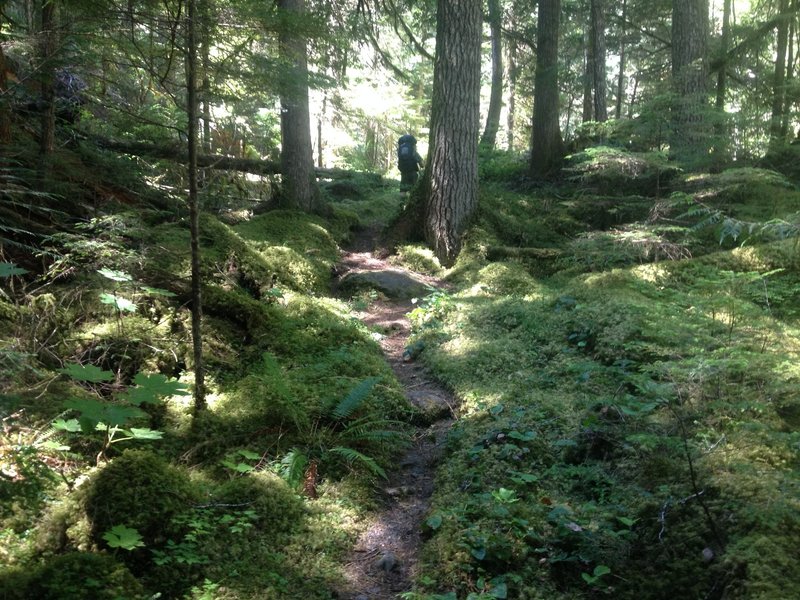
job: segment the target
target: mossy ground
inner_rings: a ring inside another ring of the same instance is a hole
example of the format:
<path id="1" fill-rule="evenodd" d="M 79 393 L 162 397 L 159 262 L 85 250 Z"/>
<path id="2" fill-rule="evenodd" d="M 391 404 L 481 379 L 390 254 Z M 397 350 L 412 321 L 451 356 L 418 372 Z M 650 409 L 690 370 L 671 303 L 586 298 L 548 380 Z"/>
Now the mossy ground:
<path id="1" fill-rule="evenodd" d="M 425 298 L 411 316 L 424 363 L 462 398 L 460 418 L 452 431 L 426 531 L 425 566 L 411 598 L 800 598 L 795 579 L 800 531 L 798 367 L 800 270 L 792 225 L 800 196 L 792 183 L 772 172 L 745 168 L 704 176 L 682 175 L 658 157 L 600 148 L 573 158 L 570 182 L 555 188 L 529 185 L 515 157 L 483 155 L 481 207 L 457 264 L 446 273 L 450 288 Z M 0 589 L 5 597 L 78 597 L 87 590 L 99 597 L 250 598 L 330 598 L 342 574 L 341 564 L 375 498 L 373 484 L 398 455 L 406 425 L 415 418 L 368 328 L 353 319 L 349 303 L 327 297 L 339 245 L 353 226 L 388 222 L 404 199 L 396 185 L 359 180 L 328 188 L 336 216 L 329 220 L 283 211 L 225 223 L 210 215 L 203 216 L 202 263 L 209 409 L 193 420 L 190 397 L 173 393 L 131 415 L 124 427 L 159 429 L 162 439 L 117 441 L 105 449 L 110 462 L 94 463 L 104 446 L 102 436 L 52 426 L 75 415 L 63 403 L 96 399 L 129 410 L 125 394 L 142 371 L 190 383 L 188 227 L 181 212 L 155 208 L 116 211 L 49 240 L 47 273 L 4 282 L 0 302 L 3 430 L 0 529 Z M 402 246 L 395 260 L 437 276 L 443 272 L 424 247 Z M 111 371 L 111 381 L 72 381 L 57 370 L 78 362 Z M 105 535 L 116 525 L 136 530 L 145 545 L 126 550 Z M 495 258 L 510 248 L 537 248 L 559 252 Z M 318 500 L 304 500 L 298 492 L 313 478 Z"/>

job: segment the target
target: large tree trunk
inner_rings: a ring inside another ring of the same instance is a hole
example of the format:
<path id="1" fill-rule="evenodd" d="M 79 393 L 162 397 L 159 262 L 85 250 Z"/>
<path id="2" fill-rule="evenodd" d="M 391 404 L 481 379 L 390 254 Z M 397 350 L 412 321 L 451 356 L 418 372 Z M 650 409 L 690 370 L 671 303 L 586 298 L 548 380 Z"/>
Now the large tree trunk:
<path id="1" fill-rule="evenodd" d="M 552 177 L 560 167 L 564 152 L 563 144 L 559 125 L 558 48 L 560 8 L 560 0 L 540 0 L 537 33 L 537 55 L 535 81 L 533 123 L 532 128 L 530 173 L 535 177 Z"/>
<path id="2" fill-rule="evenodd" d="M 617 92 L 615 112 L 615 118 L 620 119 L 622 115 L 622 109 L 625 93 L 625 87 L 626 78 L 625 74 L 626 62 L 626 47 L 627 23 L 627 0 L 623 0 L 622 4 L 621 21 L 620 47 L 619 52 L 619 69 L 617 83 Z"/>
<path id="3" fill-rule="evenodd" d="M 507 128 L 508 150 L 513 152 L 515 145 L 516 92 L 517 74 L 517 65 L 516 61 L 517 47 L 516 39 L 511 38 L 508 43 L 508 87 Z M 510 26 L 513 31 L 515 23 L 512 12 L 512 21 Z"/>
<path id="4" fill-rule="evenodd" d="M 595 121 L 602 122 L 608 119 L 607 110 L 606 56 L 604 6 L 602 0 L 590 0 L 591 23 L 590 32 L 590 38 L 592 49 L 592 69 L 593 115 Z"/>
<path id="5" fill-rule="evenodd" d="M 502 105 L 503 83 L 503 71 L 501 29 L 502 13 L 500 0 L 488 0 L 488 17 L 491 35 L 492 74 L 490 99 L 485 127 L 480 142 L 481 144 L 491 148 L 495 146 L 497 133 L 499 129 Z"/>
<path id="6" fill-rule="evenodd" d="M 324 212 L 324 206 L 314 173 L 313 150 L 311 139 L 308 88 L 307 48 L 305 38 L 296 30 L 305 12 L 305 0 L 279 0 L 279 7 L 286 15 L 288 23 L 284 23 L 279 37 L 281 54 L 288 66 L 291 74 L 283 84 L 281 92 L 281 131 L 282 141 L 281 158 L 282 182 L 279 206 L 315 213 Z"/>
<path id="7" fill-rule="evenodd" d="M 672 133 L 670 141 L 670 152 L 677 160 L 688 163 L 702 164 L 709 159 L 708 150 L 712 139 L 705 113 L 707 105 L 707 78 L 708 0 L 673 0 L 671 49 L 672 53 L 672 75 L 675 98 L 672 109 Z"/>
<path id="8" fill-rule="evenodd" d="M 787 66 L 786 61 L 788 42 L 789 20 L 787 15 L 789 7 L 789 0 L 779 0 L 778 7 L 779 14 L 783 16 L 777 24 L 776 41 L 776 56 L 774 66 L 770 131 L 770 149 L 774 150 L 780 147 L 784 141 L 781 135 L 785 104 L 786 90 L 785 86 Z"/>
<path id="9" fill-rule="evenodd" d="M 187 49 L 186 68 L 187 102 L 188 172 L 189 186 L 188 201 L 190 213 L 192 302 L 191 307 L 191 324 L 194 370 L 194 387 L 193 396 L 195 417 L 206 409 L 205 396 L 204 369 L 202 345 L 202 309 L 200 257 L 199 241 L 200 237 L 199 218 L 197 151 L 198 135 L 197 69 L 198 65 L 196 49 L 197 11 L 196 0 L 188 0 L 186 36 Z"/>
<path id="10" fill-rule="evenodd" d="M 53 62 L 55 51 L 55 17 L 56 11 L 55 0 L 41 0 L 41 18 L 39 60 L 40 58 L 40 90 L 42 106 L 42 111 L 40 133 L 40 151 L 42 155 L 42 168 L 46 173 L 49 156 L 54 151 L 55 127 L 55 72 Z"/>
<path id="11" fill-rule="evenodd" d="M 423 186 L 425 193 L 425 229 L 426 239 L 443 265 L 452 265 L 460 250 L 461 236 L 477 206 L 478 192 L 477 151 L 480 120 L 480 55 L 482 19 L 481 0 L 439 0 L 437 8 L 437 31 L 429 151 Z"/>
<path id="12" fill-rule="evenodd" d="M 11 114 L 8 90 L 7 71 L 5 56 L 2 49 L 2 45 L 0 45 L 0 143 L 8 143 L 11 139 Z"/>

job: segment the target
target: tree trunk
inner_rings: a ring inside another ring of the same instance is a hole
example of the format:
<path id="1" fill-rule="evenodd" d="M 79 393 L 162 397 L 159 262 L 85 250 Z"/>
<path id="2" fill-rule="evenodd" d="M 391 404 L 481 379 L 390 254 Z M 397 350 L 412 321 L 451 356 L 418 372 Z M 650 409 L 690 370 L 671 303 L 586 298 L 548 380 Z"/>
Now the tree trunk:
<path id="1" fill-rule="evenodd" d="M 285 13 L 287 21 L 282 28 L 279 36 L 281 56 L 286 63 L 291 74 L 283 84 L 281 92 L 281 127 L 282 147 L 281 152 L 282 188 L 278 204 L 283 207 L 314 213 L 323 213 L 325 209 L 314 173 L 313 150 L 311 139 L 308 86 L 307 49 L 305 37 L 297 32 L 297 27 L 301 23 L 305 13 L 305 0 L 279 0 L 279 9 Z"/>
<path id="2" fill-rule="evenodd" d="M 786 61 L 788 41 L 789 20 L 786 14 L 789 8 L 789 0 L 779 0 L 778 7 L 779 14 L 783 16 L 777 24 L 776 39 L 776 56 L 774 66 L 770 128 L 770 150 L 774 150 L 782 145 L 783 141 L 781 133 L 786 92 L 785 83 L 787 66 Z"/>
<path id="3" fill-rule="evenodd" d="M 508 43 L 508 87 L 507 128 L 508 150 L 513 151 L 515 147 L 515 133 L 516 99 L 517 66 L 516 62 L 517 44 L 515 39 L 511 38 Z M 510 26 L 513 30 L 514 24 L 513 16 Z"/>
<path id="4" fill-rule="evenodd" d="M 593 47 L 591 41 L 591 25 L 583 34 L 584 55 L 583 76 L 582 110 L 581 119 L 583 123 L 592 121 L 593 115 L 593 103 L 592 99 L 593 79 L 593 74 L 594 70 L 593 65 L 594 60 L 593 53 Z"/>
<path id="5" fill-rule="evenodd" d="M 499 0 L 488 0 L 488 15 L 491 37 L 492 74 L 490 99 L 485 127 L 480 142 L 481 144 L 490 148 L 494 148 L 500 123 L 500 117 L 502 106 L 503 84 L 503 71 L 501 29 L 502 12 Z"/>
<path id="6" fill-rule="evenodd" d="M 202 132 L 203 149 L 206 154 L 212 153 L 211 138 L 211 85 L 210 81 L 211 65 L 210 57 L 211 29 L 212 17 L 210 7 L 210 0 L 201 0 L 198 7 L 200 20 L 201 50 L 202 75 L 201 92 L 202 114 L 203 129 Z"/>
<path id="7" fill-rule="evenodd" d="M 7 70 L 5 56 L 2 49 L 2 45 L 0 45 L 0 143 L 4 144 L 11 141 L 11 112 L 9 102 L 10 94 L 8 94 Z"/>
<path id="8" fill-rule="evenodd" d="M 605 37 L 604 5 L 602 0 L 590 0 L 591 23 L 590 34 L 593 60 L 592 67 L 593 116 L 595 121 L 604 122 L 608 120 L 607 107 L 606 56 Z"/>
<path id="9" fill-rule="evenodd" d="M 56 11 L 55 0 L 42 0 L 41 9 L 40 48 L 39 52 L 40 64 L 40 89 L 42 108 L 40 135 L 40 152 L 42 156 L 42 168 L 47 171 L 47 164 L 54 149 L 55 131 L 55 75 L 53 61 L 55 50 L 55 17 Z"/>
<path id="10" fill-rule="evenodd" d="M 437 0 L 437 34 L 428 161 L 422 186 L 425 194 L 425 236 L 441 263 L 448 266 L 453 264 L 460 250 L 461 236 L 477 206 L 478 194 L 477 152 L 480 121 L 480 57 L 482 13 L 480 0 Z"/>
<path id="11" fill-rule="evenodd" d="M 622 115 L 622 107 L 624 99 L 626 78 L 625 74 L 626 60 L 626 47 L 625 40 L 627 33 L 627 0 L 623 0 L 622 5 L 622 19 L 620 39 L 619 62 L 619 69 L 617 85 L 617 94 L 615 112 L 615 118 L 620 119 Z"/>
<path id="12" fill-rule="evenodd" d="M 198 66 L 196 46 L 197 10 L 196 0 L 188 0 L 186 30 L 187 55 L 186 62 L 187 108 L 187 148 L 189 161 L 188 168 L 189 189 L 188 202 L 190 211 L 192 300 L 191 305 L 191 323 L 194 371 L 195 376 L 193 396 L 195 417 L 206 409 L 205 397 L 204 368 L 202 346 L 202 304 L 199 238 L 200 240 L 197 161 L 198 123 L 197 81 L 197 70 Z"/>
<path id="13" fill-rule="evenodd" d="M 721 46 L 719 52 L 722 62 L 717 72 L 717 78 L 715 106 L 720 113 L 724 112 L 725 108 L 725 101 L 727 90 L 727 55 L 730 44 L 730 24 L 732 0 L 723 0 L 723 18 L 721 36 Z"/>
<path id="14" fill-rule="evenodd" d="M 792 95 L 789 91 L 793 89 L 794 85 L 793 81 L 795 72 L 794 68 L 795 58 L 795 45 L 797 14 L 797 0 L 791 0 L 788 37 L 788 43 L 786 65 L 787 65 L 785 83 L 784 105 L 781 129 L 781 138 L 788 142 L 789 130 L 789 123 L 791 116 L 792 107 L 794 103 Z"/>
<path id="15" fill-rule="evenodd" d="M 670 143 L 671 154 L 678 160 L 683 162 L 701 164 L 708 160 L 708 152 L 711 136 L 704 113 L 707 105 L 707 76 L 708 0 L 673 0 L 671 49 L 672 55 L 672 76 L 675 98 L 672 109 L 672 129 Z"/>
<path id="16" fill-rule="evenodd" d="M 560 0 L 540 0 L 537 33 L 537 52 L 531 149 L 530 174 L 535 177 L 550 177 L 557 173 L 563 158 L 564 149 L 559 124 L 558 51 Z"/>

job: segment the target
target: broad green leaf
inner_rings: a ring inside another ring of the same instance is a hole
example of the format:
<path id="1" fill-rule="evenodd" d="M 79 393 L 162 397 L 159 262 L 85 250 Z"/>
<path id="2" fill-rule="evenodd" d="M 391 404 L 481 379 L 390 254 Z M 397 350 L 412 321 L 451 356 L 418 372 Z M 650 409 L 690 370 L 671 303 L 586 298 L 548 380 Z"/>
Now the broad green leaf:
<path id="1" fill-rule="evenodd" d="M 508 591 L 506 582 L 500 582 L 492 587 L 490 594 L 492 597 L 501 600 L 505 600 L 507 597 Z"/>
<path id="2" fill-rule="evenodd" d="M 261 458 L 261 455 L 257 453 L 244 449 L 243 450 L 239 450 L 238 453 L 245 458 L 251 460 L 257 460 Z"/>
<path id="3" fill-rule="evenodd" d="M 486 549 L 485 547 L 481 547 L 479 548 L 473 548 L 471 551 L 471 555 L 478 560 L 483 560 L 486 556 Z"/>
<path id="4" fill-rule="evenodd" d="M 66 451 L 70 450 L 70 446 L 63 445 L 56 441 L 52 440 L 48 440 L 38 444 L 38 447 L 44 449 L 48 450 L 61 451 Z"/>
<path id="5" fill-rule="evenodd" d="M 633 519 L 626 517 L 617 517 L 617 518 L 620 522 L 628 527 L 632 527 L 635 523 L 637 519 Z"/>
<path id="6" fill-rule="evenodd" d="M 508 437 L 518 440 L 523 441 L 531 441 L 536 438 L 536 433 L 533 431 L 528 431 L 524 433 L 519 432 L 514 430 L 508 433 Z"/>
<path id="7" fill-rule="evenodd" d="M 2 278 L 18 275 L 22 275 L 28 273 L 27 270 L 17 266 L 15 263 L 4 262 L 0 262 L 0 277 L 4 277 Z"/>
<path id="8" fill-rule="evenodd" d="M 128 406 L 118 405 L 106 405 L 104 412 L 104 418 L 101 420 L 113 426 L 126 424 L 130 419 L 146 416 L 146 413 L 137 408 Z"/>
<path id="9" fill-rule="evenodd" d="M 107 293 L 100 294 L 101 303 L 113 305 L 117 309 L 123 312 L 136 312 L 136 304 L 126 298 Z"/>
<path id="10" fill-rule="evenodd" d="M 81 430 L 80 424 L 77 419 L 63 420 L 65 419 L 58 419 L 52 422 L 53 428 L 64 431 L 71 432 L 77 432 Z"/>
<path id="11" fill-rule="evenodd" d="M 611 573 L 611 569 L 607 566 L 602 564 L 596 566 L 592 574 L 597 578 L 607 574 Z"/>
<path id="12" fill-rule="evenodd" d="M 141 286 L 142 290 L 149 294 L 167 297 L 173 297 L 177 294 L 160 288 L 155 288 L 147 286 Z"/>
<path id="13" fill-rule="evenodd" d="M 94 383 L 110 381 L 114 379 L 114 375 L 112 371 L 103 370 L 93 365 L 71 364 L 57 371 L 68 375 L 74 380 Z"/>
<path id="14" fill-rule="evenodd" d="M 170 380 L 165 376 L 161 374 L 152 374 L 138 373 L 134 378 L 134 383 L 137 387 L 128 389 L 122 396 L 123 399 L 137 406 L 143 403 L 157 403 L 162 397 L 171 396 L 185 396 L 189 395 L 186 385 L 174 380 Z"/>
<path id="15" fill-rule="evenodd" d="M 435 514 L 437 515 L 433 515 L 426 520 L 426 523 L 431 529 L 436 530 L 442 525 L 443 519 L 440 514 Z"/>
<path id="16" fill-rule="evenodd" d="M 132 277 L 128 274 L 124 272 L 108 269 L 98 269 L 97 272 L 107 278 L 114 281 L 119 282 L 127 282 L 132 281 Z"/>
<path id="17" fill-rule="evenodd" d="M 147 440 L 154 440 L 163 438 L 163 432 L 157 430 L 153 430 L 148 428 L 130 428 L 130 433 L 132 437 L 136 439 Z"/>
<path id="18" fill-rule="evenodd" d="M 145 545 L 140 534 L 136 529 L 127 527 L 123 525 L 115 525 L 101 536 L 107 543 L 110 548 L 121 548 L 130 551 L 138 547 L 142 547 Z"/>

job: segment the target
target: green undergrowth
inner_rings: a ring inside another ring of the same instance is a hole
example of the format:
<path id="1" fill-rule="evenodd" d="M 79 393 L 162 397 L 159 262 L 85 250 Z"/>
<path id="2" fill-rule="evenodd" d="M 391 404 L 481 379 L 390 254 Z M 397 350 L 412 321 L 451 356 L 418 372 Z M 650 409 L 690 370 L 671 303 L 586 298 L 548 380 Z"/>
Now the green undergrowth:
<path id="1" fill-rule="evenodd" d="M 415 417 L 370 330 L 352 317 L 348 302 L 330 297 L 331 276 L 343 242 L 359 219 L 351 210 L 337 206 L 330 220 L 288 211 L 274 211 L 229 225 L 206 213 L 201 218 L 201 263 L 204 310 L 203 332 L 208 409 L 192 417 L 189 230 L 184 217 L 148 208 L 110 212 L 52 238 L 39 260 L 47 268 L 38 274 L 4 263 L 0 275 L 0 407 L 4 425 L 0 438 L 0 558 L 0 597 L 9 598 L 203 598 L 330 598 L 343 579 L 342 560 L 376 501 L 375 489 L 407 442 L 407 424 Z"/>
<path id="2" fill-rule="evenodd" d="M 596 229 L 597 215 L 574 208 L 605 198 L 543 189 L 517 193 L 484 186 L 480 219 L 466 236 L 466 248 L 448 276 L 456 289 L 428 297 L 413 314 L 416 339 L 426 344 L 421 359 L 462 398 L 461 415 L 449 436 L 445 461 L 424 529 L 427 540 L 417 590 L 408 598 L 621 598 L 787 598 L 800 596 L 794 575 L 799 565 L 793 546 L 800 531 L 798 367 L 800 345 L 798 249 L 793 239 L 718 244 L 720 222 L 702 224 L 702 215 L 675 222 L 671 211 Z M 739 170 L 711 177 L 749 218 L 789 218 L 797 199 L 795 189 L 778 175 Z M 487 249 L 498 245 L 558 247 L 560 256 L 487 261 Z M 782 198 L 752 197 L 739 188 L 783 190 Z M 663 198 L 636 196 L 632 202 L 658 210 Z M 692 194 L 711 192 L 701 185 Z M 536 237 L 544 222 L 548 233 Z"/>

